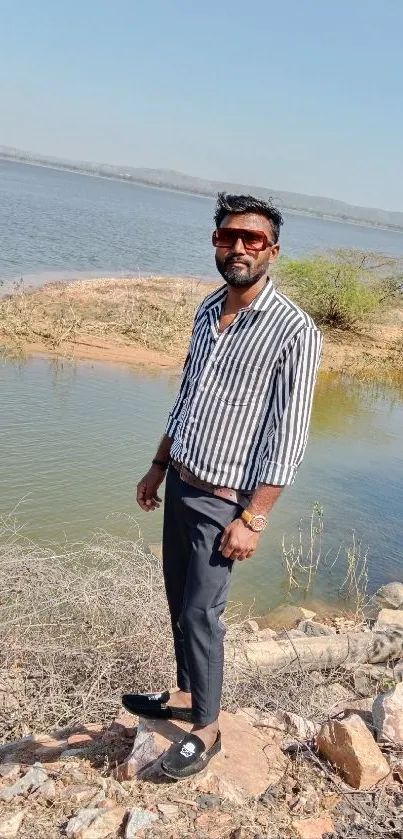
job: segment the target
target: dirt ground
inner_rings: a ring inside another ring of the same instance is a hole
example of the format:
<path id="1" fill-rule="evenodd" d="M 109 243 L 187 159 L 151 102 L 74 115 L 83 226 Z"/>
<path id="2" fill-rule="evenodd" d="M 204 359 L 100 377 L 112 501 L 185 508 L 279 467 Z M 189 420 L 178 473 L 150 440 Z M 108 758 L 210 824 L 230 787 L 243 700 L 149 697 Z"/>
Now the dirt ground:
<path id="1" fill-rule="evenodd" d="M 67 284 L 51 284 L 30 293 L 19 288 L 12 297 L 0 299 L 0 345 L 6 353 L 38 354 L 163 369 L 179 370 L 186 354 L 195 309 L 207 293 L 216 288 L 216 284 L 183 279 L 158 278 L 120 279 L 85 280 Z M 321 371 L 325 372 L 346 373 L 366 378 L 393 379 L 403 375 L 403 308 L 393 308 L 353 331 L 326 329 Z"/>

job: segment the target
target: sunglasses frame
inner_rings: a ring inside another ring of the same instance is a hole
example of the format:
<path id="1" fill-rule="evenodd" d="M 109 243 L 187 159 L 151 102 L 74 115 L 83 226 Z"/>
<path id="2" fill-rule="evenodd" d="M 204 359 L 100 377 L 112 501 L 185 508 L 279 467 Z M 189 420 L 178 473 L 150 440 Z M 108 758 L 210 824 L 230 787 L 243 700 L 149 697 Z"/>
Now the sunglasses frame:
<path id="1" fill-rule="evenodd" d="M 270 242 L 265 232 L 260 230 L 252 230 L 241 228 L 221 227 L 212 232 L 212 243 L 215 248 L 226 247 L 218 243 L 218 235 L 220 230 L 231 230 L 235 236 L 236 233 L 238 238 L 234 239 L 233 245 L 239 238 L 242 240 L 245 250 L 257 252 L 261 252 L 274 245 L 274 243 Z M 250 233 L 259 234 L 262 238 L 262 246 L 257 248 L 255 247 L 248 247 L 245 241 L 244 235 Z"/>

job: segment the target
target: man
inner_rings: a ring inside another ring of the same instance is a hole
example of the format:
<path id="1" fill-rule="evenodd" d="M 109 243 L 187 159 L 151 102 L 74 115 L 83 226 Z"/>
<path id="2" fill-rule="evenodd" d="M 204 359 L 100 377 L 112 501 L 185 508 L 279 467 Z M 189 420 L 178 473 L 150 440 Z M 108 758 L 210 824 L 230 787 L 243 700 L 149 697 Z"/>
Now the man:
<path id="1" fill-rule="evenodd" d="M 166 751 L 162 765 L 168 776 L 180 779 L 199 772 L 220 749 L 219 715 L 223 674 L 223 627 L 220 618 L 226 604 L 233 563 L 253 557 L 269 513 L 285 486 L 292 483 L 306 446 L 314 386 L 321 352 L 322 336 L 309 316 L 274 288 L 268 271 L 279 255 L 278 242 L 282 216 L 272 204 L 247 196 L 219 194 L 215 215 L 216 229 L 213 235 L 217 268 L 226 285 L 208 295 L 196 312 L 193 333 L 179 391 L 152 466 L 137 487 L 137 502 L 145 512 L 159 507 L 158 490 L 166 475 L 163 545 L 163 563 L 166 592 L 170 610 L 177 665 L 177 692 L 123 696 L 123 705 L 135 713 L 193 721 L 192 733 Z"/>

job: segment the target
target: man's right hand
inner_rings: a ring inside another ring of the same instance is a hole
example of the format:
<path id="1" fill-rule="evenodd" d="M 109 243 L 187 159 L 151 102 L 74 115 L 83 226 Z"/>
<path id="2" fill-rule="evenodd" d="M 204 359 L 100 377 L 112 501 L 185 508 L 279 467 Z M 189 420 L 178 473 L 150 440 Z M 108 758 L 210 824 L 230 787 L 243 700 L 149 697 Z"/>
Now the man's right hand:
<path id="1" fill-rule="evenodd" d="M 153 511 L 159 507 L 162 500 L 157 493 L 160 486 L 164 481 L 166 474 L 166 470 L 157 465 L 153 464 L 150 469 L 137 485 L 137 492 L 136 499 L 141 509 L 147 512 L 149 511 Z"/>

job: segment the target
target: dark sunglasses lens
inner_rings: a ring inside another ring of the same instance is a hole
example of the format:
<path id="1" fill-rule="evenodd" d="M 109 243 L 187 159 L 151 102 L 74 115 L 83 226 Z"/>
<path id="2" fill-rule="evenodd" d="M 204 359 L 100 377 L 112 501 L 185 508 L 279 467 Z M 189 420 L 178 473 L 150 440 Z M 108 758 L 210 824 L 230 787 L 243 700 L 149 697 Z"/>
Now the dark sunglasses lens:
<path id="1" fill-rule="evenodd" d="M 245 230 L 242 237 L 243 239 L 245 248 L 258 251 L 264 249 L 266 245 L 266 239 L 264 235 L 259 232 L 249 231 Z"/>
<path id="2" fill-rule="evenodd" d="M 238 232 L 235 232 L 229 228 L 221 228 L 216 231 L 214 235 L 214 244 L 219 247 L 223 247 L 225 248 L 233 246 L 239 236 Z"/>
<path id="3" fill-rule="evenodd" d="M 244 245 L 246 249 L 259 251 L 264 249 L 267 245 L 267 241 L 265 235 L 259 231 L 243 230 L 232 228 L 219 228 L 213 235 L 213 244 L 217 247 L 229 248 L 233 246 L 238 239 L 242 238 Z"/>

